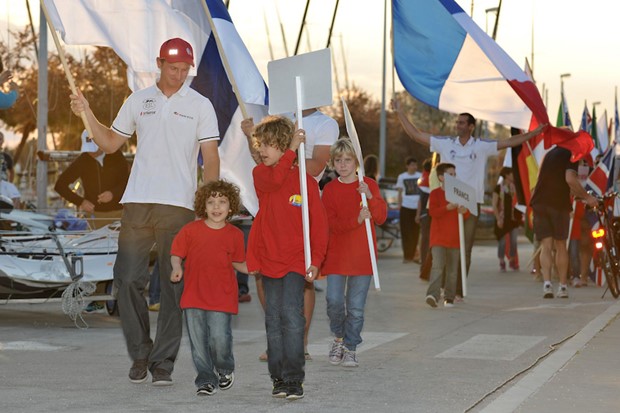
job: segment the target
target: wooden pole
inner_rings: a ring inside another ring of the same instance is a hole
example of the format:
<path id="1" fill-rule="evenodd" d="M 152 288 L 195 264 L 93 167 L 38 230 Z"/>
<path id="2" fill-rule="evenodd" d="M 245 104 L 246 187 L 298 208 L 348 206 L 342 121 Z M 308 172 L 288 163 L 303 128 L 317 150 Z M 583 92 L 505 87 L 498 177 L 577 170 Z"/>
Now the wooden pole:
<path id="1" fill-rule="evenodd" d="M 75 82 L 68 65 L 65 54 L 64 49 L 61 45 L 55 28 L 53 23 L 50 18 L 47 8 L 45 5 L 44 0 L 40 0 L 41 11 L 42 10 L 44 14 L 49 27 L 61 61 L 66 76 L 71 90 L 72 94 L 77 95 L 78 91 L 75 85 Z M 93 135 L 91 128 L 86 116 L 86 112 L 82 112 L 80 116 L 88 133 L 88 135 L 92 137 Z"/>

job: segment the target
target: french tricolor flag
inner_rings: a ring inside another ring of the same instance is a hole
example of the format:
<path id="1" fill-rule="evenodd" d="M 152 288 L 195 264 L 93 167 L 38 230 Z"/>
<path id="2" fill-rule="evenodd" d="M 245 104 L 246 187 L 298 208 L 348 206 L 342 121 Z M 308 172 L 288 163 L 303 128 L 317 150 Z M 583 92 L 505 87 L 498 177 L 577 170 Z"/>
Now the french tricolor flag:
<path id="1" fill-rule="evenodd" d="M 478 118 L 527 130 L 533 114 L 540 123 L 548 123 L 548 116 L 542 99 L 535 85 L 527 75 L 494 40 L 475 24 L 457 3 L 451 0 L 393 0 L 395 66 L 400 79 L 406 90 L 419 100 L 431 106 L 454 113 L 468 112 Z"/>

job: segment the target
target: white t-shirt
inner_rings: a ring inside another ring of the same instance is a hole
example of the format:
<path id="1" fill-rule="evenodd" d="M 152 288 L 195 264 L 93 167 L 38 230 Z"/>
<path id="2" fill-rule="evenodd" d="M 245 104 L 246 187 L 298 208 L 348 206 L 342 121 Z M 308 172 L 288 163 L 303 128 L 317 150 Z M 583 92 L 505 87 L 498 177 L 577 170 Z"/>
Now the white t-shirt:
<path id="1" fill-rule="evenodd" d="M 497 146 L 497 141 L 471 137 L 465 145 L 460 144 L 458 137 L 441 137 L 431 136 L 430 143 L 430 151 L 439 153 L 441 157 L 441 162 L 446 162 L 454 164 L 456 168 L 456 177 L 461 181 L 466 183 L 475 189 L 478 203 L 484 203 L 484 185 L 486 174 L 486 170 L 487 160 L 489 156 L 497 155 L 498 151 Z"/>
<path id="2" fill-rule="evenodd" d="M 306 159 L 311 159 L 313 154 L 314 147 L 317 145 L 325 145 L 330 146 L 338 140 L 340 133 L 338 123 L 332 118 L 317 110 L 311 114 L 303 117 L 302 126 L 306 132 L 305 155 Z M 319 182 L 325 169 L 323 169 L 319 175 L 314 178 Z M 292 120 L 295 121 L 295 116 Z"/>
<path id="3" fill-rule="evenodd" d="M 112 125 L 112 130 L 128 139 L 136 131 L 138 137 L 136 154 L 126 189 L 120 203 L 153 203 L 183 207 L 193 210 L 193 202 L 197 184 L 197 159 L 201 142 L 219 139 L 218 123 L 214 109 L 209 99 L 185 85 L 168 99 L 155 85 L 135 92 L 125 101 Z"/>
<path id="4" fill-rule="evenodd" d="M 19 191 L 15 185 L 14 184 L 4 180 L 0 180 L 0 195 L 6 196 L 12 200 L 16 198 L 20 198 L 21 196 Z"/>
<path id="5" fill-rule="evenodd" d="M 410 209 L 418 209 L 420 189 L 418 186 L 418 181 L 421 176 L 421 172 L 415 172 L 413 175 L 407 172 L 403 172 L 397 177 L 396 188 L 402 190 L 402 207 Z"/>

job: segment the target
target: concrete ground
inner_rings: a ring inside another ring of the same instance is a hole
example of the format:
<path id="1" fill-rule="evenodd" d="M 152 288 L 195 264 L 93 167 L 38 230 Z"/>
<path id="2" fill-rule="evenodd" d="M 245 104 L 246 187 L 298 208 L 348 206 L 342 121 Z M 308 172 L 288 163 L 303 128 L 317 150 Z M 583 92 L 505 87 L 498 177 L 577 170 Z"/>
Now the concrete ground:
<path id="1" fill-rule="evenodd" d="M 175 385 L 165 388 L 130 383 L 126 377 L 130 366 L 118 318 L 102 314 L 85 314 L 89 329 L 78 329 L 62 311 L 60 303 L 31 304 L 11 303 L 0 305 L 0 410 L 6 412 L 156 412 L 241 411 L 264 412 L 374 412 L 378 411 L 403 412 L 616 412 L 620 410 L 620 375 L 617 355 L 620 335 L 620 303 L 598 287 L 570 288 L 570 299 L 543 300 L 541 283 L 534 280 L 525 267 L 517 272 L 499 273 L 494 242 L 476 244 L 466 300 L 452 308 L 431 308 L 424 302 L 427 284 L 418 279 L 419 265 L 402 263 L 400 249 L 397 244 L 378 257 L 382 291 L 369 292 L 363 336 L 365 342 L 358 348 L 360 365 L 357 369 L 330 365 L 327 360 L 328 344 L 331 340 L 325 310 L 325 292 L 319 292 L 310 337 L 312 360 L 306 363 L 305 399 L 292 402 L 272 398 L 267 365 L 257 359 L 266 347 L 262 312 L 251 283 L 253 301 L 242 304 L 233 325 L 236 380 L 233 388 L 210 397 L 196 397 L 188 339 L 184 337 L 173 377 Z M 519 246 L 523 268 L 533 247 L 522 240 Z M 151 313 L 152 332 L 158 316 Z"/>

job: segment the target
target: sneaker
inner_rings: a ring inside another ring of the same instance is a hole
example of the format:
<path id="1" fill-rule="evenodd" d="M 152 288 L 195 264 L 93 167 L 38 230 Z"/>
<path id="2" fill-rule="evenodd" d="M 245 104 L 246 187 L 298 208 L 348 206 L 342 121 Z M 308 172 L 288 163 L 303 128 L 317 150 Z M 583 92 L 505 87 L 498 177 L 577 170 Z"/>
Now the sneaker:
<path id="1" fill-rule="evenodd" d="M 547 299 L 548 298 L 554 298 L 554 296 L 552 286 L 551 284 L 545 284 L 543 287 L 543 291 L 544 293 L 543 298 Z"/>
<path id="2" fill-rule="evenodd" d="M 219 375 L 218 385 L 221 390 L 227 390 L 231 388 L 234 382 L 234 372 L 229 373 L 231 374 L 226 374 L 218 373 Z"/>
<path id="3" fill-rule="evenodd" d="M 456 294 L 454 299 L 454 303 L 460 303 L 464 302 L 464 298 L 460 295 Z"/>
<path id="4" fill-rule="evenodd" d="M 249 294 L 241 294 L 240 296 L 239 294 L 238 301 L 239 303 L 250 302 L 251 302 L 251 295 Z"/>
<path id="5" fill-rule="evenodd" d="M 161 368 L 155 368 L 152 372 L 152 384 L 155 386 L 169 386 L 173 384 L 171 374 L 167 371 Z"/>
<path id="6" fill-rule="evenodd" d="M 148 374 L 148 360 L 135 360 L 129 372 L 129 379 L 132 383 L 139 384 L 143 383 L 147 380 Z"/>
<path id="7" fill-rule="evenodd" d="M 516 261 L 516 259 L 510 259 L 509 264 L 509 266 L 512 270 L 517 271 L 519 270 L 519 266 Z"/>
<path id="8" fill-rule="evenodd" d="M 160 311 L 161 304 L 159 303 L 160 302 L 156 303 L 149 305 L 148 309 L 152 312 L 156 312 Z"/>
<path id="9" fill-rule="evenodd" d="M 558 290 L 557 291 L 557 297 L 560 298 L 568 298 L 568 291 L 566 286 L 559 286 Z"/>
<path id="10" fill-rule="evenodd" d="M 444 307 L 449 308 L 450 308 L 454 307 L 454 303 L 453 300 L 447 299 L 444 302 Z"/>
<path id="11" fill-rule="evenodd" d="M 205 395 L 210 396 L 216 393 L 216 388 L 213 384 L 209 383 L 206 384 L 201 386 L 200 386 L 197 391 L 197 395 L 199 396 L 203 396 Z"/>
<path id="12" fill-rule="evenodd" d="M 273 382 L 272 397 L 277 398 L 286 398 L 287 396 L 287 386 L 282 379 L 273 379 Z"/>
<path id="13" fill-rule="evenodd" d="M 505 261 L 500 261 L 500 271 L 502 272 L 506 272 L 506 265 Z"/>
<path id="14" fill-rule="evenodd" d="M 356 351 L 347 350 L 345 346 L 344 353 L 342 364 L 343 367 L 358 367 L 359 363 L 357 358 Z"/>
<path id="15" fill-rule="evenodd" d="M 329 360 L 330 364 L 335 365 L 339 365 L 342 361 L 344 353 L 344 348 L 343 341 L 334 339 L 330 346 L 329 356 Z"/>
<path id="16" fill-rule="evenodd" d="M 438 307 L 437 306 L 437 301 L 434 296 L 430 295 L 429 294 L 426 298 L 426 303 L 430 306 L 434 308 Z"/>
<path id="17" fill-rule="evenodd" d="M 102 303 L 93 301 L 94 302 L 91 302 L 85 307 L 83 311 L 87 313 L 100 312 L 98 311 L 104 310 L 104 306 Z"/>
<path id="18" fill-rule="evenodd" d="M 295 400 L 300 399 L 304 397 L 304 394 L 303 385 L 301 381 L 291 381 L 293 382 L 288 382 L 286 385 L 286 399 L 289 400 Z"/>

